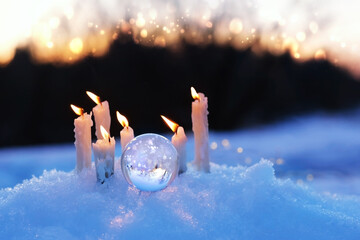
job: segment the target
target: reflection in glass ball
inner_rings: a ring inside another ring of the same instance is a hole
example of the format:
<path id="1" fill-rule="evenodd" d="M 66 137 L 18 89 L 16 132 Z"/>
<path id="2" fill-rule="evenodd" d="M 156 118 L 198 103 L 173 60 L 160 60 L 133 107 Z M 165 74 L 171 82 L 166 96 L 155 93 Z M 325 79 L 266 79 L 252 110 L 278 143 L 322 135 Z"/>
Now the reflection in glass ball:
<path id="1" fill-rule="evenodd" d="M 144 191 L 157 191 L 163 189 L 171 183 L 177 175 L 178 169 L 178 161 L 177 152 L 175 148 L 169 140 L 162 136 L 157 134 L 144 134 L 138 136 L 128 143 L 121 157 L 121 164 L 122 172 L 129 184 L 133 185 L 137 188 Z"/>

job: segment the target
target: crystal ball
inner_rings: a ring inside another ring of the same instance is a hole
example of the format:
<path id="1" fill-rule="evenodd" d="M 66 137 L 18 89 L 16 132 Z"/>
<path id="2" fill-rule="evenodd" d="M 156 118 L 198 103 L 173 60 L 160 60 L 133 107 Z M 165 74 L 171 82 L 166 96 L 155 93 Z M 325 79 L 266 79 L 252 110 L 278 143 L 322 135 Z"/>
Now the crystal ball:
<path id="1" fill-rule="evenodd" d="M 175 178 L 178 172 L 178 155 L 176 150 L 172 143 L 166 138 L 160 135 L 151 133 L 138 136 L 128 143 L 121 157 L 121 166 L 123 174 L 130 185 L 133 185 L 140 190 L 145 191 L 156 191 L 161 190 L 168 186 Z"/>

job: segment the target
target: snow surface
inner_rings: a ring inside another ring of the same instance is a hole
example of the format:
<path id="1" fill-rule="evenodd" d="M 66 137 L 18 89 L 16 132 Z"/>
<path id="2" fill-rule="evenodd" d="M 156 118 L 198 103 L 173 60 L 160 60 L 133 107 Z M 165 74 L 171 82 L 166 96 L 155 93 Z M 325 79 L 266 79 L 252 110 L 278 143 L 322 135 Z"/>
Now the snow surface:
<path id="1" fill-rule="evenodd" d="M 214 149 L 210 149 L 210 157 L 211 161 L 218 164 L 250 166 L 262 158 L 266 158 L 273 162 L 277 177 L 284 178 L 291 178 L 294 182 L 303 183 L 311 186 L 320 192 L 356 195 L 360 195 L 360 110 L 355 110 L 339 114 L 317 114 L 301 117 L 292 118 L 276 124 L 244 130 L 239 130 L 227 132 L 210 132 L 210 145 Z M 68 172 L 74 169 L 76 160 L 75 148 L 73 144 L 61 145 L 0 149 L 0 188 L 12 187 L 33 176 L 40 176 L 44 170 L 56 169 Z M 187 161 L 191 161 L 194 154 L 192 134 L 188 132 Z M 116 146 L 116 156 L 119 157 L 121 153 L 120 144 Z M 172 136 L 169 132 L 168 139 Z M 238 148 L 243 151 L 238 152 Z"/>
<path id="2" fill-rule="evenodd" d="M 105 185 L 97 184 L 94 169 L 79 176 L 73 172 L 45 171 L 41 177 L 34 177 L 14 187 L 0 190 L 0 239 L 318 239 L 360 239 L 360 197 L 345 197 L 322 196 L 289 180 L 280 180 L 275 177 L 272 163 L 264 159 L 250 167 L 229 167 L 211 163 L 212 174 L 196 172 L 189 163 L 189 170 L 178 178 L 165 190 L 157 192 L 142 192 L 128 185 L 121 173 L 119 161 L 116 165 L 116 173 L 113 179 Z"/>
<path id="3" fill-rule="evenodd" d="M 210 142 L 211 174 L 196 172 L 188 162 L 188 172 L 179 177 L 167 188 L 162 191 L 153 193 L 142 192 L 128 185 L 120 170 L 119 156 L 121 151 L 118 144 L 116 152 L 115 176 L 105 185 L 96 184 L 95 169 L 78 175 L 73 172 L 76 154 L 73 144 L 37 147 L 0 149 L 0 189 L 0 234 L 0 239 L 162 239 L 168 238 L 179 239 L 360 239 L 360 111 L 356 110 L 337 115 L 319 114 L 292 119 L 279 123 L 257 128 L 227 132 L 210 132 Z M 193 155 L 193 137 L 188 133 L 187 153 L 189 163 Z M 269 159 L 258 161 L 263 157 Z"/>

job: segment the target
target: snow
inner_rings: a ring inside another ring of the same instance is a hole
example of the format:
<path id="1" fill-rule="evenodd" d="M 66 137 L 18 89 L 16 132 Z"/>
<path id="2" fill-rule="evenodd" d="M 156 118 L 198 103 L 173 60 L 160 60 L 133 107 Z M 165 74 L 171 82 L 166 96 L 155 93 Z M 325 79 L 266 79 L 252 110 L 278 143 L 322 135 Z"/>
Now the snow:
<path id="1" fill-rule="evenodd" d="M 323 196 L 305 187 L 297 185 L 289 180 L 280 180 L 275 177 L 272 163 L 264 159 L 250 167 L 230 167 L 211 163 L 212 174 L 196 172 L 189 163 L 189 170 L 178 178 L 165 190 L 153 193 L 142 192 L 128 185 L 121 173 L 119 161 L 116 165 L 116 173 L 113 179 L 105 185 L 97 184 L 94 170 L 83 173 L 79 176 L 73 172 L 66 172 L 54 170 L 45 172 L 39 178 L 35 177 L 12 188 L 7 188 L 0 191 L 0 239 L 47 239 L 51 236 L 55 239 L 168 239 L 290 239 L 328 239 L 357 239 L 360 234 L 360 197 L 341 197 Z"/>
<path id="2" fill-rule="evenodd" d="M 190 162 L 193 155 L 193 137 L 188 133 L 188 171 L 176 178 L 170 186 L 159 192 L 142 192 L 128 185 L 121 172 L 119 160 L 120 149 L 116 148 L 115 176 L 104 185 L 97 184 L 94 168 L 79 175 L 72 171 L 75 166 L 75 150 L 73 145 L 52 146 L 4 149 L 0 151 L 0 179 L 1 187 L 8 187 L 0 190 L 0 239 L 177 239 L 359 239 L 360 232 L 360 111 L 354 111 L 337 115 L 318 114 L 289 120 L 268 126 L 251 129 L 228 132 L 210 132 L 210 142 L 211 174 L 196 172 Z M 260 160 L 263 156 L 270 160 Z"/>

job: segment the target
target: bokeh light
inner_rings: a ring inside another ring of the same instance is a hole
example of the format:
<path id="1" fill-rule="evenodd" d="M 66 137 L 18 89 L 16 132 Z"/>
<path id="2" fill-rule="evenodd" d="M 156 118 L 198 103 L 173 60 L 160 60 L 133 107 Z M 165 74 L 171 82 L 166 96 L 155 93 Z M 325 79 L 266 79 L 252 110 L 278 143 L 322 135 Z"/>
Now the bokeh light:
<path id="1" fill-rule="evenodd" d="M 269 52 L 277 55 L 289 51 L 293 58 L 302 61 L 313 59 L 322 60 L 326 59 L 336 65 L 347 67 L 353 74 L 359 74 L 360 70 L 357 66 L 360 60 L 359 47 L 360 33 L 357 26 L 360 16 L 356 11 L 358 3 L 347 1 L 337 4 L 335 0 L 315 2 L 304 0 L 293 2 L 282 0 L 269 1 L 261 0 L 238 1 L 234 0 L 170 1 L 165 3 L 160 0 L 117 1 L 113 0 L 84 3 L 78 0 L 46 1 L 35 0 L 29 1 L 21 0 L 20 2 L 4 1 L 0 2 L 0 65 L 10 63 L 17 48 L 28 48 L 34 59 L 43 62 L 71 63 L 88 55 L 101 56 L 106 53 L 112 42 L 130 35 L 135 42 L 146 46 L 167 47 L 175 48 L 182 43 L 205 45 L 209 44 L 228 45 L 238 49 L 250 48 L 256 53 Z"/>

